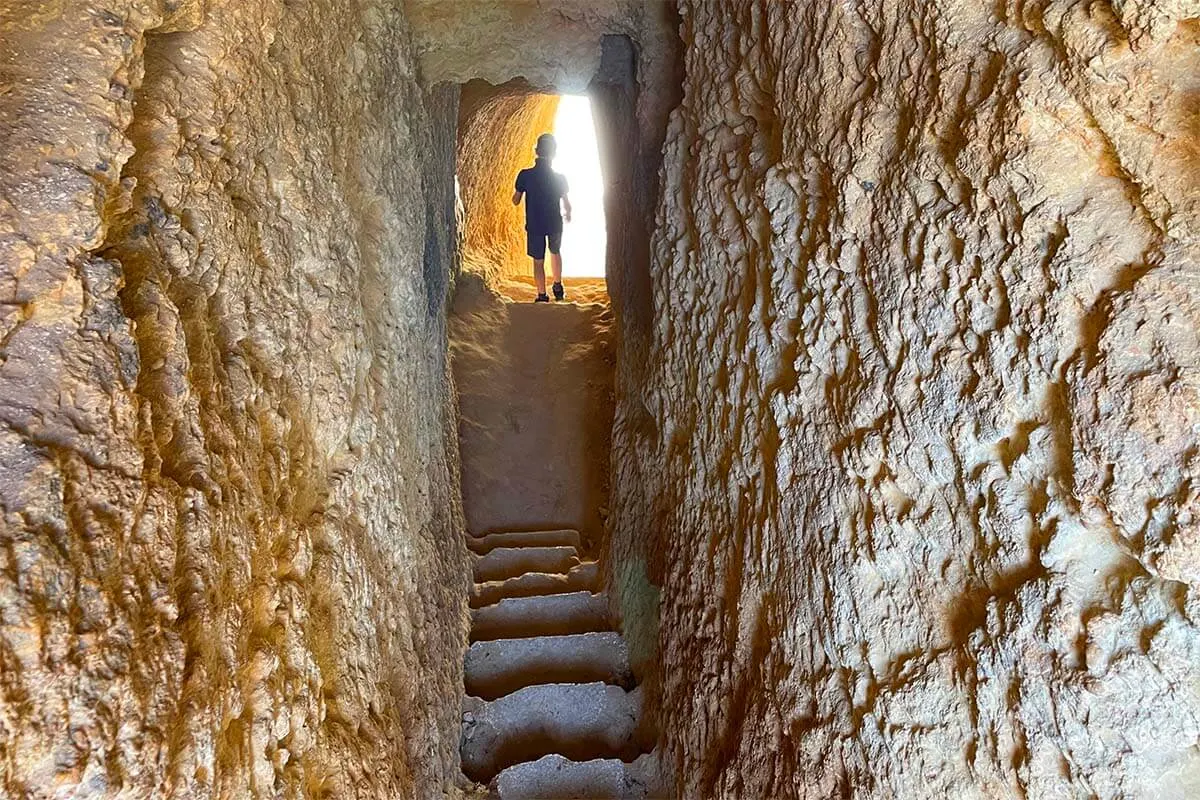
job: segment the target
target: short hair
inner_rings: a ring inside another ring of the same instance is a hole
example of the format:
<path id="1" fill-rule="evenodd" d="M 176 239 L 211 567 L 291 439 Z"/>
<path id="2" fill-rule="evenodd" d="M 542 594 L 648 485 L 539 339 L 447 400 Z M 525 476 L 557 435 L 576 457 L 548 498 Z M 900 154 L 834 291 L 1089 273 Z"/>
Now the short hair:
<path id="1" fill-rule="evenodd" d="M 557 145 L 555 137 L 549 133 L 544 133 L 538 137 L 535 148 L 535 153 L 538 157 L 545 158 L 552 158 L 556 155 Z"/>

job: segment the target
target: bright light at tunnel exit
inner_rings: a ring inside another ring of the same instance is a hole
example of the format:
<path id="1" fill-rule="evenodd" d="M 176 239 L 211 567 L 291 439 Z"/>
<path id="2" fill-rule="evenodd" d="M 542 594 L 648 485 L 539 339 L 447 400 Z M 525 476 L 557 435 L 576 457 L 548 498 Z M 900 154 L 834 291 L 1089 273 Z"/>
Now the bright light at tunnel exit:
<path id="1" fill-rule="evenodd" d="M 569 189 L 568 196 L 572 206 L 572 221 L 565 225 L 562 245 L 563 273 L 565 277 L 604 277 L 605 271 L 606 235 L 603 202 L 603 183 L 589 97 L 581 95 L 562 95 L 554 122 L 554 133 L 558 146 L 553 168 L 566 176 Z"/>

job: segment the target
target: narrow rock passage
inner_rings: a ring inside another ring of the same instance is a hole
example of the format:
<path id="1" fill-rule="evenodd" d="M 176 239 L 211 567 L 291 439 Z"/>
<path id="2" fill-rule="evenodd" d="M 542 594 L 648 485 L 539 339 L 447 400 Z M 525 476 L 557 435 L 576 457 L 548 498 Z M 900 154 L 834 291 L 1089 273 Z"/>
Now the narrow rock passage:
<path id="1" fill-rule="evenodd" d="M 579 286 L 567 284 L 573 302 L 534 306 L 529 287 L 511 281 L 502 297 L 467 277 L 458 288 L 451 323 L 451 344 L 459 404 L 464 507 L 473 566 L 470 644 L 465 657 L 461 765 L 464 774 L 503 800 L 641 800 L 670 796 L 657 785 L 656 732 L 630 664 L 627 642 L 613 624 L 598 564 L 584 555 L 599 550 L 607 492 L 612 413 L 611 311 L 602 290 L 575 293 Z"/>
<path id="2" fill-rule="evenodd" d="M 663 797 L 653 753 L 654 729 L 643 712 L 642 691 L 634 686 L 626 645 L 620 634 L 612 630 L 595 563 L 580 561 L 579 533 L 571 529 L 494 534 L 468 540 L 475 559 L 475 597 L 490 601 L 473 610 L 472 643 L 465 658 L 465 698 L 461 747 L 463 772 L 471 779 L 490 784 L 493 797 L 503 800 L 595 800 Z M 506 580 L 494 580 L 498 574 L 508 576 L 516 564 L 527 570 Z"/>

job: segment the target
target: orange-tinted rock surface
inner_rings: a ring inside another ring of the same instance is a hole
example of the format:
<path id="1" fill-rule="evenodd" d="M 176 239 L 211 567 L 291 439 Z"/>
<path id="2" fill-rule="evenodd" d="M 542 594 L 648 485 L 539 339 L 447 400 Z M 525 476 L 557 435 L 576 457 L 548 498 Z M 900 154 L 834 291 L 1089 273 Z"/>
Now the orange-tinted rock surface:
<path id="1" fill-rule="evenodd" d="M 1200 370 L 1200 163 L 1196 125 L 1197 3 L 934 3 L 880 0 L 864 3 L 684 2 L 682 8 L 686 69 L 683 104 L 671 117 L 652 268 L 655 316 L 647 380 L 618 407 L 614 536 L 630 557 L 618 571 L 658 580 L 662 601 L 658 635 L 666 743 L 686 797 L 1194 797 L 1200 784 L 1200 556 L 1196 536 Z"/>
<path id="2" fill-rule="evenodd" d="M 15 797 L 454 797 L 470 562 L 463 547 L 453 403 L 446 365 L 446 291 L 456 268 L 453 179 L 458 92 L 440 82 L 524 80 L 531 92 L 592 91 L 606 175 L 615 348 L 612 505 L 603 571 L 647 708 L 664 733 L 659 752 L 685 798 L 1195 797 L 1200 778 L 1200 538 L 1196 523 L 1200 405 L 1200 133 L 1196 130 L 1200 32 L 1198 0 L 811 3 L 761 0 L 661 3 L 486 0 L 114 2 L 85 7 L 12 0 L 0 10 L 0 791 Z M 675 71 L 674 28 L 683 36 L 683 72 Z"/>
<path id="3" fill-rule="evenodd" d="M 375 2 L 213 2 L 202 3 L 9 4 L 0 11 L 0 502 L 0 795 L 15 797 L 436 797 L 455 780 L 468 577 L 457 485 L 457 458 L 445 350 L 445 297 L 453 253 L 453 130 L 457 92 L 417 87 L 402 10 Z"/>

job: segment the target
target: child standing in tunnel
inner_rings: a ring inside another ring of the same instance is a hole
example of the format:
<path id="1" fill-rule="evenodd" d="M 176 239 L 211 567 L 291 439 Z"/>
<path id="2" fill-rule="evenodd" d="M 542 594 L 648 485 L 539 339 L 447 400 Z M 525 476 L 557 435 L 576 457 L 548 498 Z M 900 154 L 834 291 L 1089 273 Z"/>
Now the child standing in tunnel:
<path id="1" fill-rule="evenodd" d="M 527 238 L 527 253 L 534 261 L 534 275 L 538 294 L 535 302 L 548 302 L 544 262 L 547 244 L 550 250 L 553 282 L 552 290 L 557 301 L 562 301 L 565 296 L 562 280 L 561 244 L 564 220 L 570 222 L 571 208 L 567 195 L 568 189 L 566 178 L 550 168 L 556 152 L 556 142 L 553 134 L 545 133 L 538 138 L 535 149 L 536 158 L 534 166 L 520 171 L 516 179 L 513 205 L 519 205 L 524 194 Z"/>

